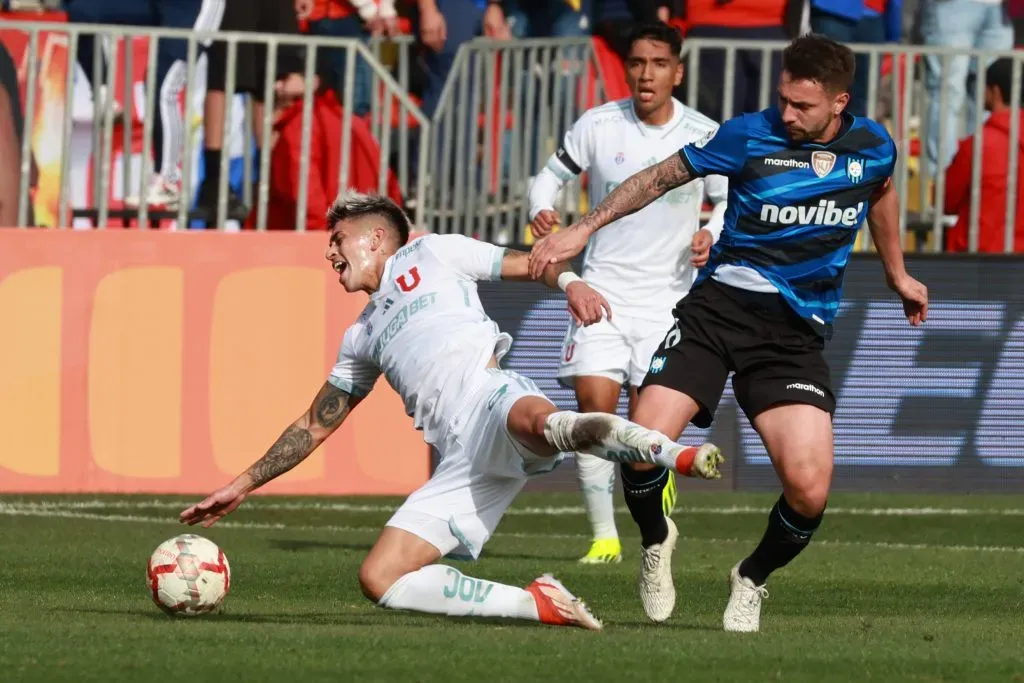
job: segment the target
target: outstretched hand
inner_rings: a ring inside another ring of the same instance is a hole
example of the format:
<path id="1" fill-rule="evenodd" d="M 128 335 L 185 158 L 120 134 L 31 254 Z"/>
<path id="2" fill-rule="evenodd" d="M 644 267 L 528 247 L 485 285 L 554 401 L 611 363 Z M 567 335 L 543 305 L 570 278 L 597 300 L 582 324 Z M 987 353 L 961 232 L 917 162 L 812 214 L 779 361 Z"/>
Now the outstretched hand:
<path id="1" fill-rule="evenodd" d="M 179 521 L 189 525 L 200 523 L 204 528 L 208 528 L 225 516 L 235 510 L 247 497 L 248 493 L 238 482 L 232 483 L 216 491 L 200 502 L 181 512 L 179 516 Z"/>
<path id="2" fill-rule="evenodd" d="M 582 252 L 587 243 L 589 235 L 576 224 L 567 228 L 541 238 L 532 248 L 529 259 L 530 276 L 534 279 L 540 279 L 548 265 L 567 261 Z"/>

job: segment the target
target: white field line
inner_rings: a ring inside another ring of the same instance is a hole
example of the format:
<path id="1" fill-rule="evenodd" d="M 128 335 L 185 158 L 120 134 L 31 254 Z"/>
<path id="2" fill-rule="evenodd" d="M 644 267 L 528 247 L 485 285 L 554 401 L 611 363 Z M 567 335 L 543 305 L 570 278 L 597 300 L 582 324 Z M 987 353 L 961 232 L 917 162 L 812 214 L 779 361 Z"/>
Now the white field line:
<path id="1" fill-rule="evenodd" d="M 1024 508 L 1010 508 L 872 507 L 829 507 L 825 513 L 829 516 L 838 515 L 880 517 L 920 517 L 934 516 L 943 517 L 1004 516 L 1017 517 L 1024 516 Z M 53 510 L 132 510 L 158 509 L 181 510 L 188 506 L 190 502 L 161 499 L 137 500 L 111 500 L 91 499 L 87 500 L 49 501 L 30 501 L 12 500 L 7 504 L 26 509 Z M 359 513 L 392 513 L 398 506 L 323 502 L 272 502 L 258 498 L 248 498 L 245 506 L 250 509 L 277 511 L 325 511 Z M 686 515 L 700 514 L 729 516 L 733 515 L 766 514 L 771 507 L 735 506 L 703 507 L 681 506 L 676 508 L 676 512 Z M 565 516 L 586 514 L 583 506 L 533 506 L 529 507 L 512 507 L 505 514 L 511 516 Z M 627 514 L 629 509 L 618 506 L 616 513 Z"/>
<path id="2" fill-rule="evenodd" d="M 111 522 L 168 525 L 174 524 L 174 520 L 169 518 L 118 514 L 107 515 L 69 510 L 29 508 L 0 502 L 0 516 L 76 519 Z M 1024 547 L 915 544 L 879 542 L 854 542 L 821 540 L 814 542 L 815 546 L 835 547 L 872 548 L 887 550 L 936 551 L 952 552 L 1024 554 Z M 361 534 L 375 534 L 380 532 L 380 527 L 324 525 L 292 525 L 280 523 L 256 522 L 237 522 L 228 520 L 219 522 L 217 528 L 253 530 L 306 531 Z M 590 535 L 582 534 L 499 532 L 495 535 L 501 537 L 532 539 L 587 539 Z M 725 538 L 679 537 L 682 541 L 696 543 L 737 544 L 752 544 L 751 539 Z M 196 527 L 201 534 L 203 528 Z"/>

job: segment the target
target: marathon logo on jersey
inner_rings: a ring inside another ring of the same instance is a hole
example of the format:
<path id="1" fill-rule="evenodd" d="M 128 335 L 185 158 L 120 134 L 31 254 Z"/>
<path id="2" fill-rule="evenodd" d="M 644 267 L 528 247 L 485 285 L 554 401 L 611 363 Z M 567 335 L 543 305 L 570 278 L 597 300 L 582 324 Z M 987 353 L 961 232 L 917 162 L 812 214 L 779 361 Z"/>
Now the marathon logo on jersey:
<path id="1" fill-rule="evenodd" d="M 811 392 L 825 399 L 825 394 L 823 390 L 814 385 L 805 383 L 791 383 L 786 386 L 786 390 L 792 389 Z"/>
<path id="2" fill-rule="evenodd" d="M 715 135 L 718 129 L 715 129 L 708 132 L 702 137 L 700 139 L 693 143 L 694 148 L 699 149 L 703 148 Z"/>
<path id="3" fill-rule="evenodd" d="M 836 154 L 826 151 L 814 151 L 811 156 L 811 165 L 814 171 L 819 178 L 823 178 L 829 174 L 834 168 L 836 160 Z"/>
<path id="4" fill-rule="evenodd" d="M 855 158 L 848 158 L 846 164 L 846 174 L 850 182 L 857 184 L 863 180 L 865 162 L 863 159 Z"/>
<path id="5" fill-rule="evenodd" d="M 802 161 L 796 159 L 784 158 L 784 159 L 769 157 L 765 157 L 762 162 L 768 166 L 789 168 L 794 169 L 805 169 L 810 168 L 810 162 Z"/>
<path id="6" fill-rule="evenodd" d="M 760 214 L 760 220 L 765 223 L 787 225 L 815 225 L 857 227 L 860 222 L 859 218 L 865 202 L 860 202 L 854 207 L 839 207 L 834 200 L 827 200 L 821 199 L 817 206 L 787 206 L 783 207 L 767 204 L 763 205 Z"/>

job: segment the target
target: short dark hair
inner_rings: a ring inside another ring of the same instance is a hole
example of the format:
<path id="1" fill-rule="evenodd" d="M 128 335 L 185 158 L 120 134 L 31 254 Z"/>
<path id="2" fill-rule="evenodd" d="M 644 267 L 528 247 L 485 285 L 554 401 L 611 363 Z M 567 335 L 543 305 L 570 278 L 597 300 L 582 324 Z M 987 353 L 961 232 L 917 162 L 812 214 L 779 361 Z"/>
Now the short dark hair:
<path id="1" fill-rule="evenodd" d="M 996 59 L 986 70 L 985 79 L 985 85 L 989 87 L 995 87 L 1000 93 L 1003 103 L 1009 105 L 1011 104 L 1013 73 L 1013 59 L 1008 57 Z"/>
<path id="2" fill-rule="evenodd" d="M 849 92 L 853 84 L 855 73 L 855 57 L 851 49 L 823 35 L 812 33 L 796 38 L 784 49 L 782 57 L 782 68 L 795 80 L 810 80 L 820 83 L 827 91 L 835 93 Z"/>
<path id="3" fill-rule="evenodd" d="M 680 58 L 682 47 L 682 38 L 679 32 L 675 27 L 659 22 L 645 22 L 638 25 L 630 32 L 628 42 L 628 51 L 631 51 L 635 43 L 640 40 L 649 40 L 668 44 L 673 55 Z"/>
<path id="4" fill-rule="evenodd" d="M 354 192 L 344 192 L 335 199 L 328 211 L 326 218 L 327 229 L 332 231 L 338 222 L 368 216 L 378 216 L 384 219 L 395 236 L 399 247 L 403 246 L 408 242 L 410 231 L 410 223 L 403 209 L 388 197 L 374 194 L 365 194 Z"/>

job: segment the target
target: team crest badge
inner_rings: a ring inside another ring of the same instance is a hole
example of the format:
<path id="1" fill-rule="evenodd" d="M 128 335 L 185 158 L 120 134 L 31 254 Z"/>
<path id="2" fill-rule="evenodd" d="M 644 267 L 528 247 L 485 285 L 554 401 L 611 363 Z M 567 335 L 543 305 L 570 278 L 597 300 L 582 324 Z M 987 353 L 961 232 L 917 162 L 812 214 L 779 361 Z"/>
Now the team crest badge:
<path id="1" fill-rule="evenodd" d="M 664 356 L 655 356 L 652 360 L 649 370 L 651 374 L 657 374 L 661 372 L 664 368 L 666 363 L 667 358 Z"/>
<path id="2" fill-rule="evenodd" d="M 617 165 L 621 165 L 624 161 L 625 157 L 623 152 L 619 152 L 615 157 L 614 161 Z"/>
<path id="3" fill-rule="evenodd" d="M 857 183 L 861 182 L 863 178 L 865 163 L 863 159 L 857 158 L 848 158 L 846 164 L 846 174 L 851 183 Z"/>
<path id="4" fill-rule="evenodd" d="M 829 174 L 833 169 L 836 161 L 836 154 L 826 151 L 814 151 L 811 156 L 811 167 L 819 178 L 823 178 Z"/>

